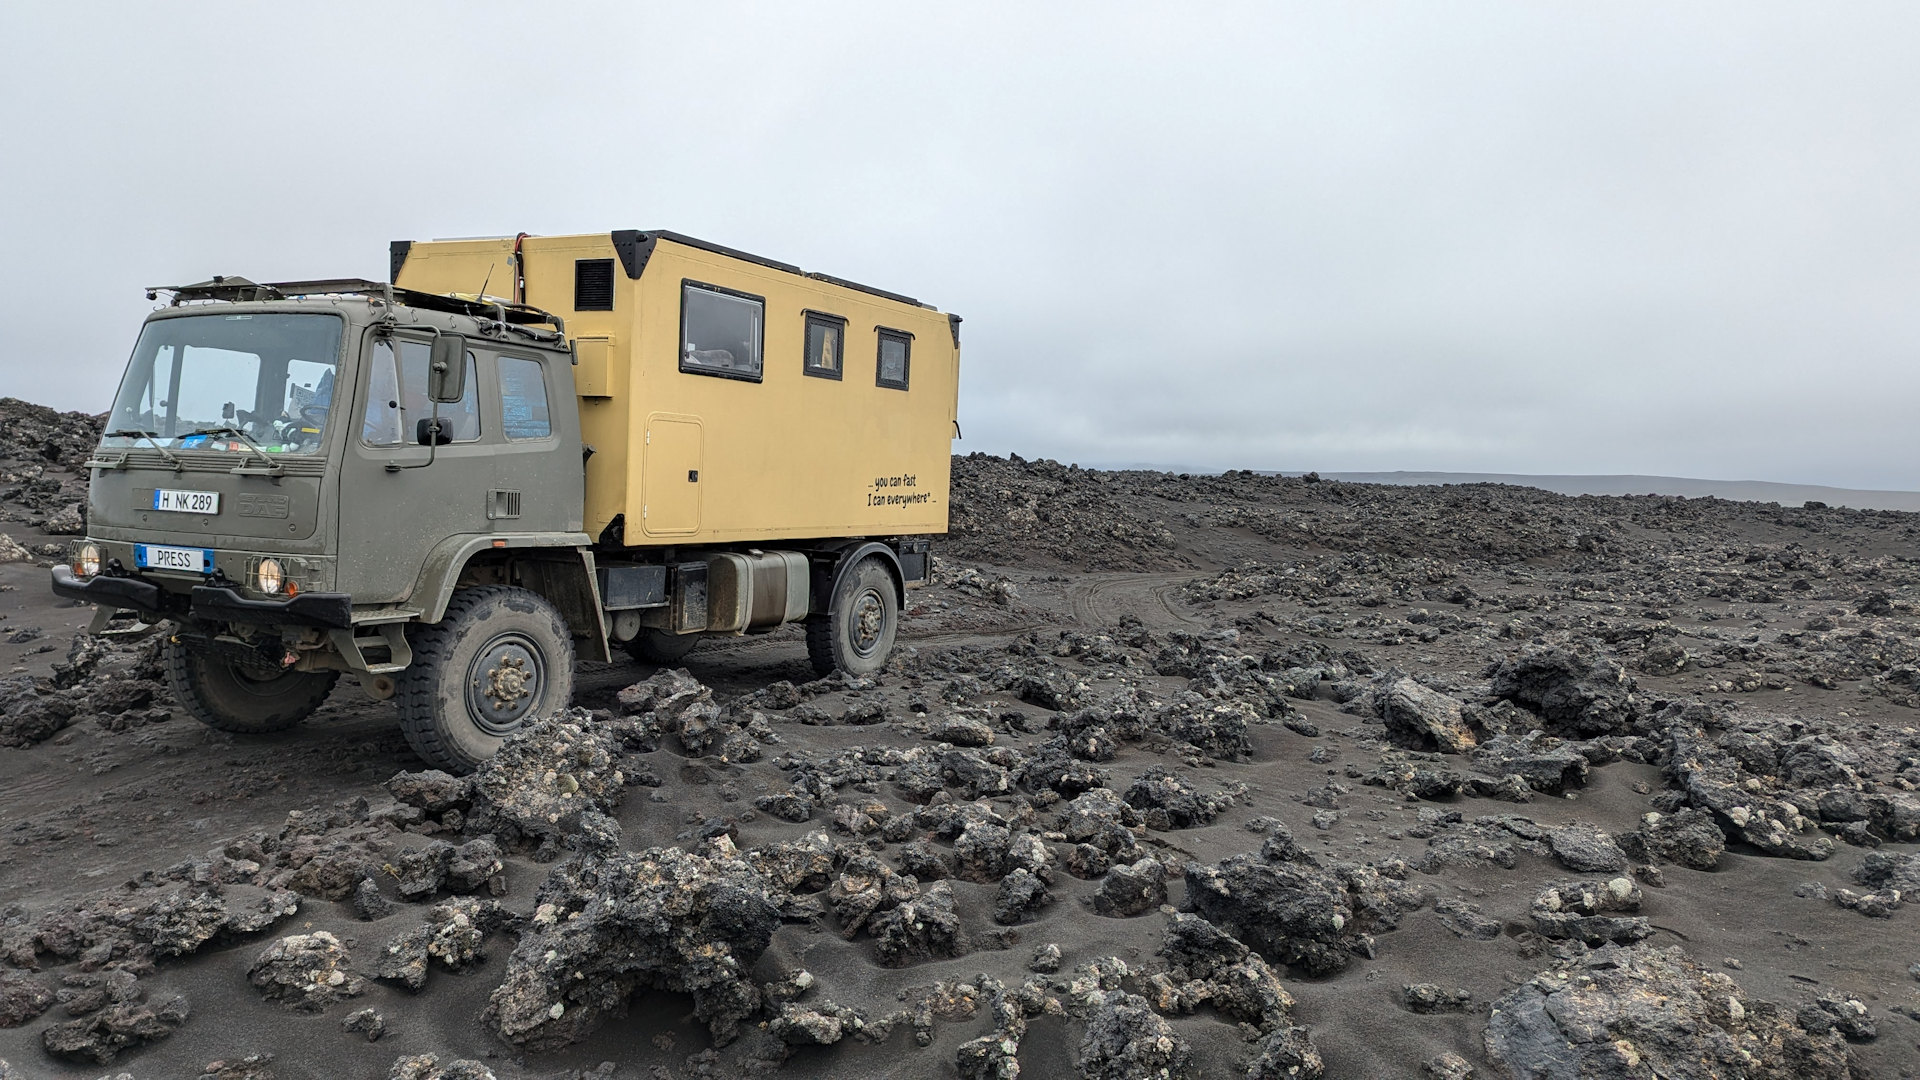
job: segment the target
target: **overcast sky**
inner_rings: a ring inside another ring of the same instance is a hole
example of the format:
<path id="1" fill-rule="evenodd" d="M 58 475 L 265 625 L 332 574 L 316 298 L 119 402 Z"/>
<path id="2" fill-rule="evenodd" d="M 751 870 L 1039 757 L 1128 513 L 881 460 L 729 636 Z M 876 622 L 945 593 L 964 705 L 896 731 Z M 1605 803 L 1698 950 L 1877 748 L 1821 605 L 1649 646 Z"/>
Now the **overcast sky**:
<path id="1" fill-rule="evenodd" d="M 261 280 L 386 274 L 389 239 L 663 227 L 913 295 L 965 317 L 961 451 L 1219 467 L 1661 474 L 1920 489 L 1920 68 L 1915 4 L 1775 4 L 912 5 L 524 4 L 123 5 L 9 4 L 0 9 L 5 142 L 0 152 L 0 392 L 68 408 L 104 410 L 145 311 L 141 287 L 235 273 Z"/>

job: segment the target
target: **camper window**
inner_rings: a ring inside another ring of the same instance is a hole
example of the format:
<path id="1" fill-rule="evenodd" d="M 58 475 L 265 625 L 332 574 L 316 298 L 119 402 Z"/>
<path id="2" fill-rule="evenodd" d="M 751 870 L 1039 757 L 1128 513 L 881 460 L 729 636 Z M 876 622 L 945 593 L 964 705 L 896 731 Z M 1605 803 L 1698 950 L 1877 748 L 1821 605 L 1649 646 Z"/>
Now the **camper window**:
<path id="1" fill-rule="evenodd" d="M 908 389 L 911 335 L 901 331 L 878 328 L 878 352 L 876 381 L 879 386 L 904 390 Z"/>
<path id="2" fill-rule="evenodd" d="M 842 366 L 846 320 L 840 317 L 818 312 L 806 311 L 805 317 L 804 374 L 837 380 L 842 378 Z"/>
<path id="3" fill-rule="evenodd" d="M 710 285 L 684 281 L 680 345 L 680 371 L 760 382 L 761 378 L 764 299 Z"/>

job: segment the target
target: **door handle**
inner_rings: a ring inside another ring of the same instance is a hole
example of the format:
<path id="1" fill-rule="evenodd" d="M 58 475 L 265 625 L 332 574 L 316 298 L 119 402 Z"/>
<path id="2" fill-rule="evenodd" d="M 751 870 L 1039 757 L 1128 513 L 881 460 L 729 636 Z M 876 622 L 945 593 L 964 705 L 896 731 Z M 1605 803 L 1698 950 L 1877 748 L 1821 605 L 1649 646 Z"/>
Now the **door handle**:
<path id="1" fill-rule="evenodd" d="M 699 474 L 698 470 L 688 470 L 688 483 L 697 483 L 699 480 Z"/>

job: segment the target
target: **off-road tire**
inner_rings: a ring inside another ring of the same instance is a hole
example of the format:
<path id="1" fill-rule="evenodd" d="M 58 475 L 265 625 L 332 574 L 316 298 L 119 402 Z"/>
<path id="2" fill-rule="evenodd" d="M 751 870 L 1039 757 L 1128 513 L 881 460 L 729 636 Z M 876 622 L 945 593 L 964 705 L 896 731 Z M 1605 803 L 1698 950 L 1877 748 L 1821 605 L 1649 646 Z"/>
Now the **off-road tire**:
<path id="1" fill-rule="evenodd" d="M 562 616 L 545 598 L 523 588 L 487 586 L 456 590 L 440 623 L 410 627 L 409 639 L 414 661 L 397 679 L 396 695 L 403 734 L 412 748 L 433 767 L 458 775 L 470 772 L 524 725 L 566 709 L 571 699 L 574 654 L 571 634 Z M 499 713 L 476 713 L 481 708 L 505 710 Z"/>
<path id="2" fill-rule="evenodd" d="M 893 577 L 878 558 L 868 556 L 843 577 L 830 600 L 827 614 L 810 616 L 806 621 L 808 653 L 815 672 L 823 677 L 837 670 L 849 675 L 864 676 L 880 672 L 890 654 L 898 629 L 899 605 Z"/>
<path id="3" fill-rule="evenodd" d="M 675 635 L 653 628 L 643 628 L 634 638 L 623 644 L 623 648 L 636 660 L 644 664 L 662 667 L 670 667 L 677 664 L 701 642 L 702 634 Z"/>
<path id="4" fill-rule="evenodd" d="M 215 654 L 196 649 L 177 637 L 166 644 L 164 655 L 167 678 L 176 699 L 195 719 L 209 727 L 234 734 L 263 734 L 285 730 L 299 724 L 322 705 L 338 679 L 339 672 L 281 672 L 265 678 L 256 678 L 240 666 Z"/>

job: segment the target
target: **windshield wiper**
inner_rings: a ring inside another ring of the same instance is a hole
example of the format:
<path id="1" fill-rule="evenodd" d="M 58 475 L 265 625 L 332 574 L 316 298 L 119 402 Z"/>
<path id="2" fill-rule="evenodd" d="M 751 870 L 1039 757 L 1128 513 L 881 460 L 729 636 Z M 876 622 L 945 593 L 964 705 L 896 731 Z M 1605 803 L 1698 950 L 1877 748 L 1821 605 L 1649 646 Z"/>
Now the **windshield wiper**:
<path id="1" fill-rule="evenodd" d="M 177 473 L 184 470 L 184 462 L 167 449 L 159 442 L 157 433 L 138 429 L 123 429 L 106 432 L 104 437 L 114 437 L 143 439 L 152 445 L 173 467 Z"/>
<path id="2" fill-rule="evenodd" d="M 284 472 L 284 467 L 274 459 L 250 436 L 238 427 L 215 427 L 192 431 L 187 437 L 206 435 L 231 435 L 240 439 L 260 457 L 268 474 L 278 475 Z M 242 468 L 246 467 L 243 460 Z"/>

